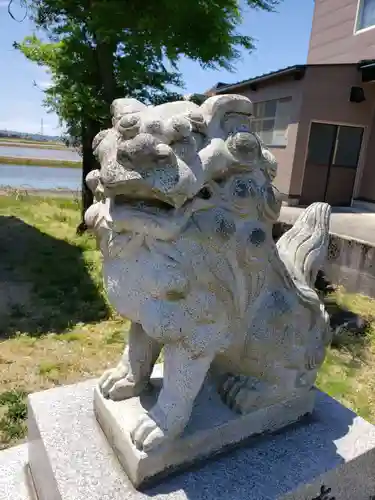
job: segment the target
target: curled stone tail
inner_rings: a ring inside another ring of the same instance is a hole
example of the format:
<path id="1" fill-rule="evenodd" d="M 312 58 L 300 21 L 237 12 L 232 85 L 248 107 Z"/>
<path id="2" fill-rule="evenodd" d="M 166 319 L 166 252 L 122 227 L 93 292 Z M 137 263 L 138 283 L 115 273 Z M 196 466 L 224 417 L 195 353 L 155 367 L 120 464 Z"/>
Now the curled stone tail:
<path id="1" fill-rule="evenodd" d="M 291 229 L 284 234 L 277 242 L 277 247 L 280 257 L 289 268 L 290 263 L 300 278 L 309 286 L 313 287 L 315 282 L 317 273 L 327 256 L 329 239 L 329 227 L 331 208 L 328 204 L 319 202 L 311 205 L 301 214 Z"/>

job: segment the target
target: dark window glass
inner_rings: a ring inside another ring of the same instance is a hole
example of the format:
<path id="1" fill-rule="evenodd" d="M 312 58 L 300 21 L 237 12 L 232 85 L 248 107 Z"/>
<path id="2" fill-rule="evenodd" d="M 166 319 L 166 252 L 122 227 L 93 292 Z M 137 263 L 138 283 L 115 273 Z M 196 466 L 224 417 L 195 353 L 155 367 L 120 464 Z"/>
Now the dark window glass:
<path id="1" fill-rule="evenodd" d="M 261 131 L 271 131 L 274 129 L 275 121 L 274 119 L 263 119 L 261 123 Z"/>
<path id="2" fill-rule="evenodd" d="M 316 123 L 312 123 L 311 128 L 308 149 L 308 155 L 307 162 L 318 165 L 328 165 L 330 162 L 336 137 L 337 126 L 333 125 Z"/>
<path id="3" fill-rule="evenodd" d="M 356 168 L 357 166 L 362 141 L 363 129 L 364 128 L 358 127 L 339 126 L 337 146 L 335 155 L 333 165 Z"/>
<path id="4" fill-rule="evenodd" d="M 277 100 L 273 100 L 265 102 L 265 106 L 264 117 L 267 118 L 275 117 L 276 113 L 277 104 Z"/>

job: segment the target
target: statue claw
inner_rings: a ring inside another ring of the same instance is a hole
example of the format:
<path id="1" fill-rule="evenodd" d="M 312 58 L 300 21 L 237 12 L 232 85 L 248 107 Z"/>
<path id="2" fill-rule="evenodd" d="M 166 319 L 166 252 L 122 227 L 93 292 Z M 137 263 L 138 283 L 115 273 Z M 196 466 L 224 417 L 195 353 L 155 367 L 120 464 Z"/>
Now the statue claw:
<path id="1" fill-rule="evenodd" d="M 161 427 L 153 420 L 149 414 L 143 414 L 140 418 L 137 424 L 134 429 L 131 433 L 131 437 L 134 444 L 138 449 L 147 453 L 151 451 L 160 446 L 171 439 L 171 437 L 161 429 Z"/>
<path id="2" fill-rule="evenodd" d="M 122 363 L 119 363 L 116 367 L 108 370 L 104 372 L 102 376 L 99 380 L 99 387 L 104 397 L 113 399 L 111 396 L 111 391 L 113 395 L 114 394 L 119 391 L 114 390 L 117 384 L 127 378 L 128 372 L 128 367 Z"/>
<path id="3" fill-rule="evenodd" d="M 142 392 L 144 388 L 144 384 L 135 384 L 134 381 L 130 381 L 126 378 L 113 383 L 115 384 L 112 387 L 109 391 L 108 396 L 111 399 L 115 401 L 119 401 L 131 398 L 132 397 L 139 396 Z"/>

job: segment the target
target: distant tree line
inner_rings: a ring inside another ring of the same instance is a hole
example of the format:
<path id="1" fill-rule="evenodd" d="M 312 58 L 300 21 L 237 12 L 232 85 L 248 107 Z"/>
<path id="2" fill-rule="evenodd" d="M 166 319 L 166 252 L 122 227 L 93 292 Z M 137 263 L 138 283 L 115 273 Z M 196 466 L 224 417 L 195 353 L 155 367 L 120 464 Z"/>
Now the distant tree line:
<path id="1" fill-rule="evenodd" d="M 58 136 L 50 136 L 39 134 L 28 133 L 13 131 L 4 130 L 0 130 L 0 137 L 3 138 L 11 138 L 26 139 L 38 141 L 42 142 L 43 141 L 62 141 L 62 137 Z"/>

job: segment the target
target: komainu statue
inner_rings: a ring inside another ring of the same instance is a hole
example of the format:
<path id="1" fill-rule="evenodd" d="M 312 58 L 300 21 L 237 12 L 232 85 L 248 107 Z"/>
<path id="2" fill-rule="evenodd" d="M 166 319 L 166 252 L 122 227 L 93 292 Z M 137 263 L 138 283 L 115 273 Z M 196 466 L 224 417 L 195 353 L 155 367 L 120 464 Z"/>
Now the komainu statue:
<path id="1" fill-rule="evenodd" d="M 99 382 L 101 393 L 107 398 L 118 400 L 139 396 L 147 387 L 153 367 L 162 351 L 164 367 L 163 386 L 155 405 L 140 418 L 131 435 L 138 449 L 148 452 L 180 435 L 189 420 L 195 400 L 207 376 L 211 377 L 223 402 L 236 412 L 243 414 L 293 398 L 312 389 L 331 337 L 328 316 L 314 289 L 316 274 L 325 257 L 328 244 L 330 206 L 317 202 L 305 210 L 292 228 L 274 244 L 271 228 L 281 212 L 281 199 L 272 184 L 277 172 L 277 162 L 251 129 L 252 102 L 242 95 L 222 95 L 208 98 L 200 105 L 188 100 L 149 107 L 134 99 L 116 99 L 111 108 L 113 127 L 98 134 L 93 145 L 102 169 L 90 173 L 86 180 L 95 197 L 95 202 L 86 213 L 86 224 L 95 233 L 102 253 L 105 286 L 110 301 L 118 313 L 132 322 L 123 355 L 117 366 L 104 373 Z"/>

